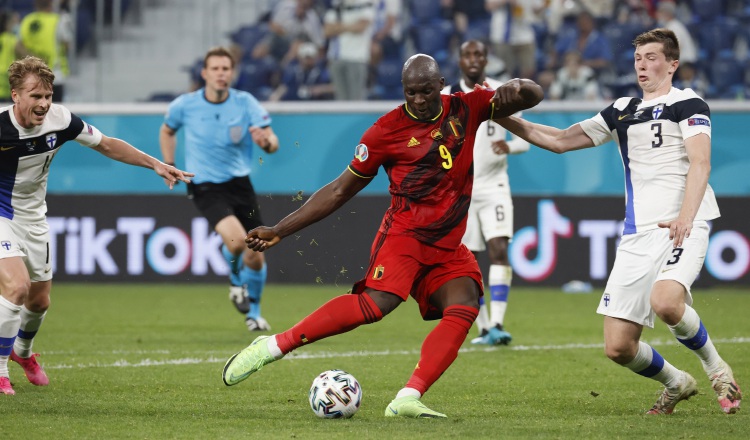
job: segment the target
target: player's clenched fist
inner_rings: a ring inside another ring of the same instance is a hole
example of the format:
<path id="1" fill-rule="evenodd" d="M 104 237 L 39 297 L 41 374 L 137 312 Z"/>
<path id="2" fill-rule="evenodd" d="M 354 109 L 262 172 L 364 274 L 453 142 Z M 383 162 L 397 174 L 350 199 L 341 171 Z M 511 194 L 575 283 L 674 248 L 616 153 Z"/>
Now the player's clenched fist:
<path id="1" fill-rule="evenodd" d="M 542 100 L 544 95 L 541 87 L 532 80 L 515 78 L 509 81 L 497 88 L 494 95 L 491 100 L 494 105 L 493 119 L 501 118 L 509 116 L 519 111 L 530 108 L 538 104 Z"/>

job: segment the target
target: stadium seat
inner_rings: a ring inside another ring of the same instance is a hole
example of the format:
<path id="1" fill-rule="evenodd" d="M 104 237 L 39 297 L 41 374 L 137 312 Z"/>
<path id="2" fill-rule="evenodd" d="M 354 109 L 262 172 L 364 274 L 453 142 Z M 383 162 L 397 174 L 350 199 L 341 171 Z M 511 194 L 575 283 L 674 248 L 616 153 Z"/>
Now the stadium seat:
<path id="1" fill-rule="evenodd" d="M 489 17 L 482 19 L 477 19 L 473 20 L 468 23 L 467 28 L 462 40 L 464 41 L 471 40 L 478 40 L 486 43 L 489 41 L 490 29 L 490 23 L 491 21 Z"/>
<path id="2" fill-rule="evenodd" d="M 450 42 L 454 32 L 453 23 L 446 20 L 439 20 L 430 23 L 413 26 L 411 30 L 417 52 L 430 55 L 441 65 L 448 61 Z"/>
<path id="3" fill-rule="evenodd" d="M 441 0 L 411 0 L 409 3 L 409 11 L 412 18 L 412 24 L 423 24 L 432 22 L 441 18 Z"/>
<path id="4" fill-rule="evenodd" d="M 376 83 L 372 95 L 372 99 L 390 100 L 399 99 L 403 99 L 403 89 L 401 81 L 401 75 L 403 64 L 400 60 L 385 59 L 378 65 Z"/>
<path id="5" fill-rule="evenodd" d="M 697 22 L 707 22 L 712 21 L 726 13 L 726 6 L 724 0 L 691 0 L 691 10 Z"/>
<path id="6" fill-rule="evenodd" d="M 743 65 L 734 58 L 732 53 L 724 52 L 713 61 L 709 68 L 710 87 L 709 88 L 709 98 L 726 99 L 731 99 L 735 97 L 739 94 L 744 94 L 744 72 Z"/>
<path id="7" fill-rule="evenodd" d="M 94 21 L 91 10 L 85 9 L 79 9 L 76 18 L 76 46 L 77 52 L 80 52 L 89 42 L 93 34 Z"/>
<path id="8" fill-rule="evenodd" d="M 631 52 L 633 48 L 632 43 L 635 37 L 645 30 L 642 26 L 636 24 L 624 23 L 611 23 L 604 27 L 601 31 L 608 40 L 612 49 L 615 53 L 619 53 L 623 51 Z"/>
<path id="9" fill-rule="evenodd" d="M 737 35 L 738 25 L 736 21 L 726 18 L 721 18 L 714 21 L 700 24 L 696 28 L 697 42 L 703 55 L 708 59 L 712 59 L 723 50 L 732 50 L 734 46 Z"/>
<path id="10" fill-rule="evenodd" d="M 231 34 L 230 37 L 231 41 L 239 46 L 243 48 L 243 53 L 247 58 L 251 53 L 253 48 L 268 34 L 269 30 L 268 24 L 263 23 L 246 26 L 241 27 Z"/>
<path id="11" fill-rule="evenodd" d="M 273 78 L 277 71 L 277 63 L 270 57 L 260 59 L 244 60 L 239 64 L 239 74 L 235 86 L 235 88 L 249 92 L 254 95 L 257 99 L 263 101 L 267 100 L 273 90 Z"/>

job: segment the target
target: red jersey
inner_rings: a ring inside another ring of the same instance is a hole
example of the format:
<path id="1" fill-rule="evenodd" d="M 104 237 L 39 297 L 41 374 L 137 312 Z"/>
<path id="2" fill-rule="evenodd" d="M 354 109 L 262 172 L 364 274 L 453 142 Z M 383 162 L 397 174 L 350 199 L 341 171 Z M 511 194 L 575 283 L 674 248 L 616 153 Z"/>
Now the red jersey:
<path id="1" fill-rule="evenodd" d="M 381 165 L 388 175 L 390 183 L 391 204 L 384 217 L 378 232 L 387 235 L 407 235 L 429 245 L 452 250 L 459 246 L 466 227 L 466 219 L 471 197 L 473 181 L 473 150 L 476 132 L 480 123 L 491 118 L 493 107 L 490 101 L 495 91 L 479 90 L 472 92 L 441 96 L 442 112 L 432 120 L 420 121 L 409 112 L 405 104 L 381 117 L 362 137 L 349 168 L 355 174 L 364 178 L 373 178 Z"/>

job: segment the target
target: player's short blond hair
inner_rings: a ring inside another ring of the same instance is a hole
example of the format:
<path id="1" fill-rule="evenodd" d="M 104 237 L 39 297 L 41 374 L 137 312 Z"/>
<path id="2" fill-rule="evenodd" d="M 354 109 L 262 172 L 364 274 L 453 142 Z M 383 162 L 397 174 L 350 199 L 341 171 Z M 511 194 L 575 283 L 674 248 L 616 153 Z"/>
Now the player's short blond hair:
<path id="1" fill-rule="evenodd" d="M 45 87 L 51 90 L 54 83 L 55 75 L 45 62 L 39 58 L 34 56 L 27 56 L 24 58 L 13 62 L 8 69 L 10 89 L 21 90 L 26 77 L 30 75 L 36 76 Z"/>

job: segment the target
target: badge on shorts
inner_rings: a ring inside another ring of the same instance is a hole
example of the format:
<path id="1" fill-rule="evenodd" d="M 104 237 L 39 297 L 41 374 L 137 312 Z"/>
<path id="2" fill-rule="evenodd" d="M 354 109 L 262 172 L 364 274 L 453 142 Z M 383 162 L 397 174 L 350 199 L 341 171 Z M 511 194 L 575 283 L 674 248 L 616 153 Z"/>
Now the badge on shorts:
<path id="1" fill-rule="evenodd" d="M 244 133 L 244 127 L 242 126 L 231 126 L 230 129 L 230 138 L 231 142 L 235 144 L 239 144 L 243 137 Z"/>
<path id="2" fill-rule="evenodd" d="M 380 265 L 378 265 L 374 270 L 373 274 L 372 279 L 377 280 L 378 280 L 382 278 L 384 273 L 384 266 Z"/>

